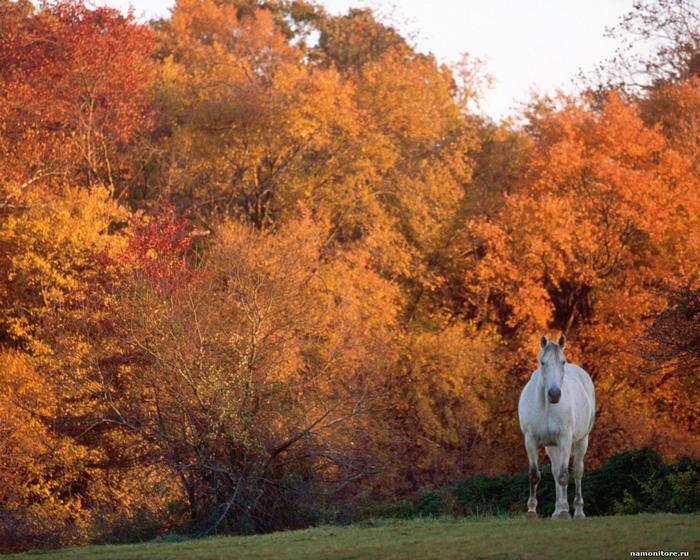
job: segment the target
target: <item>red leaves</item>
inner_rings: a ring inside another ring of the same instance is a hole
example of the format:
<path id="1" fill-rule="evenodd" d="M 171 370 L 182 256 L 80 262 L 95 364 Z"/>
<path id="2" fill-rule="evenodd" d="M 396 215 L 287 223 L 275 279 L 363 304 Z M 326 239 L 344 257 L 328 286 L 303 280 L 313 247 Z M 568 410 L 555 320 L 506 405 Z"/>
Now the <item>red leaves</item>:
<path id="1" fill-rule="evenodd" d="M 186 228 L 187 220 L 177 217 L 174 207 L 166 201 L 160 200 L 147 218 L 134 226 L 134 233 L 130 240 L 125 259 L 135 265 L 160 292 L 168 292 L 184 285 L 191 277 L 186 262 L 185 255 L 193 238 Z"/>
<path id="2" fill-rule="evenodd" d="M 8 170 L 15 168 L 31 173 L 49 168 L 64 171 L 88 184 L 96 182 L 112 186 L 125 173 L 126 163 L 118 156 L 136 133 L 149 129 L 148 91 L 154 75 L 155 66 L 151 57 L 155 45 L 151 31 L 145 26 L 136 23 L 132 15 L 124 16 L 112 8 L 89 8 L 79 1 L 69 0 L 59 2 L 19 20 L 9 8 L 0 6 L 0 62 L 0 114 L 9 133 L 0 142 L 0 153 L 5 156 Z"/>

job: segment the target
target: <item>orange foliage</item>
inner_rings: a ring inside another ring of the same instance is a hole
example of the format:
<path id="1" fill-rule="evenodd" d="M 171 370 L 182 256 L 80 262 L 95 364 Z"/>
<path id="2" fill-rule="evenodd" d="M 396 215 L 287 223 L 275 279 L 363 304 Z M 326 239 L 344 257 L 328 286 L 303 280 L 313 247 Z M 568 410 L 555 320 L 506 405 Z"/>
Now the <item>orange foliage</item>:
<path id="1" fill-rule="evenodd" d="M 612 93 L 600 113 L 592 113 L 570 103 L 557 112 L 542 104 L 531 115 L 531 132 L 538 141 L 518 189 L 507 196 L 495 220 L 480 217 L 467 222 L 472 241 L 486 254 L 467 271 L 468 299 L 481 320 L 501 325 L 523 347 L 524 357 L 529 355 L 535 333 L 549 328 L 562 329 L 575 341 L 577 355 L 571 358 L 581 362 L 594 376 L 601 403 L 593 452 L 604 458 L 616 446 L 634 445 L 664 439 L 663 449 L 672 453 L 685 438 L 683 429 L 673 435 L 673 420 L 664 414 L 664 387 L 656 387 L 654 371 L 644 357 L 643 342 L 650 318 L 663 311 L 665 305 L 656 288 L 667 279 L 697 268 L 700 257 L 694 250 L 693 241 L 680 232 L 692 230 L 700 208 L 694 181 L 689 181 L 687 163 L 669 147 L 659 131 L 645 127 L 636 110 Z M 672 434 L 661 439 L 660 432 Z"/>

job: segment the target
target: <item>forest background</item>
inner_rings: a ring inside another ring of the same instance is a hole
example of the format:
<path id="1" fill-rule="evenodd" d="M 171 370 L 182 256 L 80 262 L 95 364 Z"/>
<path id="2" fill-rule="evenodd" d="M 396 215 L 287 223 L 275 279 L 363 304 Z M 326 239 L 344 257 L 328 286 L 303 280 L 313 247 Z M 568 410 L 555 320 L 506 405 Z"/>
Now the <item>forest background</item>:
<path id="1" fill-rule="evenodd" d="M 594 468 L 617 451 L 649 445 L 669 459 L 700 455 L 700 8 L 690 0 L 641 1 L 619 24 L 620 56 L 582 79 L 578 95 L 534 98 L 518 119 L 495 123 L 471 110 L 489 80 L 480 62 L 466 57 L 456 66 L 440 65 L 366 8 L 335 16 L 304 0 L 178 0 L 169 18 L 145 24 L 111 9 L 65 0 L 35 6 L 26 0 L 0 0 L 0 474 L 0 540 L 5 548 L 52 546 L 133 536 L 137 531 L 254 532 L 306 525 L 329 508 L 411 494 L 471 475 L 521 471 L 525 461 L 516 416 L 517 398 L 532 369 L 541 332 L 568 334 L 568 358 L 592 373 L 599 403 L 588 458 Z M 648 56 L 631 56 L 626 43 L 649 43 Z"/>

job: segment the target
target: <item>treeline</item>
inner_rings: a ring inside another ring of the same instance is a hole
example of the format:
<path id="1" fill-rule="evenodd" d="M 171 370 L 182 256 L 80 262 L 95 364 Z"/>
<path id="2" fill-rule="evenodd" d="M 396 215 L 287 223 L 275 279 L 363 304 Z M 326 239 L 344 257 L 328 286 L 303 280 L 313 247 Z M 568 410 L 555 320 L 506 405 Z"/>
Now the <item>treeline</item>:
<path id="1" fill-rule="evenodd" d="M 138 536 L 143 531 L 250 532 L 300 526 L 313 521 L 311 509 L 405 495 L 472 475 L 520 471 L 525 461 L 515 413 L 519 390 L 532 369 L 537 337 L 544 331 L 565 331 L 571 341 L 569 358 L 592 372 L 600 406 L 589 455 L 593 467 L 619 450 L 649 445 L 669 458 L 700 452 L 699 382 L 700 336 L 700 64 L 700 20 L 693 4 L 682 0 L 639 4 L 622 24 L 626 38 L 662 30 L 667 38 L 648 59 L 616 61 L 577 96 L 533 99 L 521 125 L 491 122 L 469 110 L 482 82 L 478 63 L 467 58 L 452 68 L 439 64 L 365 9 L 335 17 L 306 1 L 178 0 L 169 19 L 143 24 L 116 11 L 63 0 L 36 7 L 28 1 L 0 0 L 0 530 L 5 550 Z"/>

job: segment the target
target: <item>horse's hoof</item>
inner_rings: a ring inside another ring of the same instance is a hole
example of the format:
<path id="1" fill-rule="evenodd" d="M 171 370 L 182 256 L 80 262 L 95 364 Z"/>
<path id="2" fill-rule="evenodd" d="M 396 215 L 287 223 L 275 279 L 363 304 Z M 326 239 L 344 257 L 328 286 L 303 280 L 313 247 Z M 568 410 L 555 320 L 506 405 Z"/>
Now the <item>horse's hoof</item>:
<path id="1" fill-rule="evenodd" d="M 577 511 L 574 515 L 574 519 L 585 519 L 586 517 L 586 515 L 581 511 Z"/>
<path id="2" fill-rule="evenodd" d="M 557 519 L 571 519 L 571 516 L 569 512 L 567 511 L 563 511 L 554 516 Z"/>
<path id="3" fill-rule="evenodd" d="M 536 512 L 528 511 L 525 516 L 525 520 L 528 521 L 535 521 L 538 519 L 538 515 Z"/>

